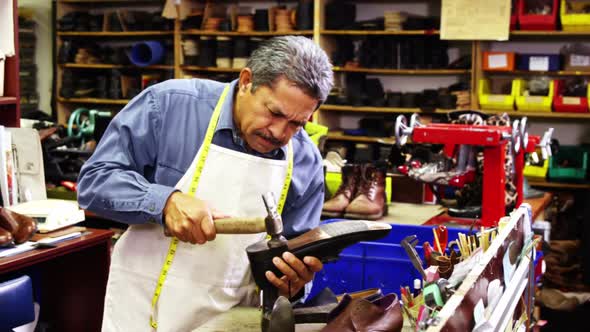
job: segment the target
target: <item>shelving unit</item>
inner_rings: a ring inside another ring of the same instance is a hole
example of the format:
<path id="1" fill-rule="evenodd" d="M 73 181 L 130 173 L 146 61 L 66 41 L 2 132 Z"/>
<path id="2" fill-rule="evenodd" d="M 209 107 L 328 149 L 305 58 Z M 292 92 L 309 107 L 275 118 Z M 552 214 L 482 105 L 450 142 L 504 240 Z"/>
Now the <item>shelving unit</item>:
<path id="1" fill-rule="evenodd" d="M 178 19 L 174 23 L 174 29 L 169 31 L 81 32 L 57 32 L 56 47 L 65 39 L 78 40 L 95 40 L 99 43 L 107 38 L 119 41 L 127 40 L 136 41 L 142 38 L 151 38 L 171 41 L 174 48 L 174 63 L 144 67 L 110 64 L 89 64 L 67 63 L 58 66 L 58 74 L 64 69 L 93 71 L 110 70 L 124 70 L 173 72 L 175 78 L 190 77 L 213 77 L 218 74 L 234 78 L 239 72 L 240 68 L 205 67 L 183 64 L 182 40 L 188 38 L 198 39 L 202 37 L 244 37 L 267 38 L 285 34 L 306 36 L 312 38 L 331 55 L 336 38 L 355 38 L 360 39 L 376 37 L 409 39 L 427 36 L 440 36 L 440 31 L 436 29 L 394 31 L 382 30 L 334 30 L 325 28 L 325 13 L 328 0 L 314 0 L 314 20 L 313 29 L 298 31 L 281 32 L 271 31 L 254 31 L 246 33 L 234 31 L 208 31 L 197 29 L 182 29 L 182 23 Z M 471 67 L 464 69 L 421 69 L 369 68 L 344 66 L 334 66 L 336 78 L 351 74 L 365 74 L 372 77 L 382 77 L 387 81 L 404 79 L 413 80 L 420 79 L 425 84 L 439 80 L 447 81 L 470 80 L 471 109 L 479 109 L 477 91 L 479 79 L 488 76 L 526 77 L 536 75 L 548 75 L 558 77 L 583 77 L 590 76 L 590 72 L 580 71 L 565 71 L 545 72 L 516 70 L 511 72 L 494 72 L 482 70 L 482 53 L 494 43 L 502 42 L 457 41 L 452 43 L 460 44 L 461 55 L 471 55 Z M 425 115 L 442 116 L 452 110 L 440 109 L 400 108 L 325 104 L 316 112 L 315 120 L 322 124 L 328 125 L 332 131 L 336 131 L 342 127 L 342 122 L 364 116 L 376 117 L 380 115 L 389 118 L 396 114 L 420 113 Z M 109 10 L 122 6 L 130 7 L 140 5 L 161 6 L 165 1 L 157 0 L 136 1 L 124 0 L 57 0 L 57 18 L 75 9 L 101 8 L 102 5 Z M 510 42 L 554 42 L 560 38 L 571 40 L 579 40 L 590 35 L 590 31 L 527 31 L 515 30 L 510 33 Z M 56 98 L 59 122 L 64 123 L 73 108 L 85 103 L 101 105 L 117 110 L 126 103 L 128 99 L 72 98 L 60 98 Z M 582 113 L 563 113 L 524 111 L 514 110 L 507 113 L 512 117 L 526 116 L 532 119 L 568 122 L 590 120 L 590 114 Z M 405 6 L 394 1 L 359 1 L 356 6 L 380 6 L 379 8 Z M 228 1 L 223 4 L 236 4 L 260 8 L 276 5 L 271 1 L 264 1 L 256 4 L 246 1 Z M 428 12 L 429 16 L 440 10 L 440 2 L 423 1 L 415 2 L 429 8 Z M 341 135 L 330 135 L 329 140 L 344 140 Z M 485 108 L 484 113 L 491 114 L 503 112 Z M 348 140 L 359 142 L 363 140 L 353 136 Z M 292 7 L 297 1 L 288 1 L 284 3 Z M 10 102 L 0 100 L 1 105 Z M 61 80 L 58 75 L 58 87 Z"/>
<path id="2" fill-rule="evenodd" d="M 357 136 L 345 135 L 340 132 L 330 132 L 327 136 L 328 139 L 338 141 L 343 141 L 363 143 L 379 143 L 384 144 L 391 145 L 395 144 L 395 137 L 377 137 Z"/>
<path id="3" fill-rule="evenodd" d="M 114 71 L 118 72 L 123 76 L 129 76 L 138 84 L 142 84 L 142 75 L 150 75 L 159 76 L 161 80 L 174 77 L 180 70 L 176 60 L 177 55 L 173 54 L 174 59 L 169 59 L 169 62 L 149 66 L 141 67 L 130 64 L 104 63 L 84 63 L 72 62 L 61 63 L 56 60 L 56 85 L 54 89 L 56 115 L 58 123 L 66 124 L 72 110 L 87 105 L 110 111 L 119 111 L 130 99 L 126 98 L 122 82 L 120 88 L 122 98 L 112 99 L 95 97 L 100 95 L 95 93 L 85 97 L 77 97 L 65 98 L 61 93 L 63 82 L 62 74 L 65 70 L 91 77 L 104 76 L 107 81 L 107 89 L 111 88 L 110 78 Z M 104 22 L 108 15 L 104 15 L 102 31 L 56 31 L 56 38 L 55 42 L 56 54 L 59 58 L 59 50 L 65 40 L 71 41 L 79 46 L 88 44 L 102 47 L 109 46 L 120 47 L 144 40 L 155 40 L 167 43 L 176 50 L 174 43 L 176 39 L 176 29 L 164 30 L 151 30 L 131 31 L 124 24 L 120 24 L 124 31 L 110 31 L 108 24 Z M 65 15 L 74 12 L 89 12 L 93 14 L 108 14 L 120 9 L 146 11 L 160 14 L 164 1 L 158 0 L 139 1 L 109 0 L 57 0 L 56 5 L 56 21 Z M 179 22 L 169 22 L 170 28 Z"/>
<path id="4" fill-rule="evenodd" d="M 210 31 L 191 29 L 183 30 L 179 33 L 182 35 L 191 35 L 214 36 L 243 37 L 268 37 L 288 35 L 294 35 L 313 36 L 313 30 L 295 30 L 287 32 L 267 31 L 238 32 L 236 31 Z"/>

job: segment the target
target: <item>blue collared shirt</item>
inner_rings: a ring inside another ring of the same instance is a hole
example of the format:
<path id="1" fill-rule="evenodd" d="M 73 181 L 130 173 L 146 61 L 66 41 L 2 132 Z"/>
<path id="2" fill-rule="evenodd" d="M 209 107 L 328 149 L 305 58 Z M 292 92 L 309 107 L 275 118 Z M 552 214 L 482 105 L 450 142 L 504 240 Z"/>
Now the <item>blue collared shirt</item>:
<path id="1" fill-rule="evenodd" d="M 162 224 L 163 209 L 176 184 L 187 170 L 203 141 L 211 116 L 225 84 L 209 80 L 197 79 L 174 79 L 147 88 L 132 100 L 114 117 L 93 154 L 81 169 L 78 181 L 78 201 L 81 207 L 107 218 L 129 224 L 139 224 L 149 222 Z M 303 129 L 293 136 L 294 165 L 292 180 L 282 215 L 285 235 L 289 237 L 316 227 L 319 223 L 324 195 L 323 168 L 321 154 Z M 219 120 L 213 139 L 214 144 L 237 151 L 274 159 L 286 159 L 286 146 L 264 155 L 247 150 L 234 125 L 233 116 L 233 94 L 238 80 L 231 82 L 230 92 L 224 102 Z"/>

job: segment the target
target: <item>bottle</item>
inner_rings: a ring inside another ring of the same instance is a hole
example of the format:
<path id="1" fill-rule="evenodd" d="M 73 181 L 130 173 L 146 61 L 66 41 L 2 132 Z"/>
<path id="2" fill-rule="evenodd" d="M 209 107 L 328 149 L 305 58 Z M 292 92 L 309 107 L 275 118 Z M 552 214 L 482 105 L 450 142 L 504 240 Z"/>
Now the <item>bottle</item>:
<path id="1" fill-rule="evenodd" d="M 413 282 L 414 293 L 413 294 L 414 298 L 421 294 L 421 280 L 417 278 L 416 277 Z"/>

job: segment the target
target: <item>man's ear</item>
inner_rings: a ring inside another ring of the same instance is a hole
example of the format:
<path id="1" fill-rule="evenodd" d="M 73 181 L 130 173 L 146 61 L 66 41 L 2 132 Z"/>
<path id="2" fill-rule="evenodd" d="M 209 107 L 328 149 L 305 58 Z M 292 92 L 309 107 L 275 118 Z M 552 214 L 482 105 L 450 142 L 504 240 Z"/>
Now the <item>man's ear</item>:
<path id="1" fill-rule="evenodd" d="M 244 93 L 249 90 L 252 84 L 252 74 L 251 69 L 246 67 L 247 68 L 243 68 L 240 72 L 239 79 L 238 85 L 239 83 L 239 89 L 241 93 Z"/>

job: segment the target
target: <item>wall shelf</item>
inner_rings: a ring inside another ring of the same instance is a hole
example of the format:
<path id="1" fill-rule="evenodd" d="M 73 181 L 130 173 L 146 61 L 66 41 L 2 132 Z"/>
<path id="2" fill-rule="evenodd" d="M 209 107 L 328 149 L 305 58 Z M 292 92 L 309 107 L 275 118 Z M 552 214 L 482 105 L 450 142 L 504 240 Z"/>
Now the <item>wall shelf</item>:
<path id="1" fill-rule="evenodd" d="M 590 113 L 571 113 L 549 112 L 540 112 L 518 111 L 491 110 L 480 110 L 487 114 L 493 114 L 506 113 L 510 116 L 518 117 L 523 116 L 534 118 L 550 118 L 559 120 L 560 119 L 564 120 L 571 119 L 579 119 L 590 120 Z"/>
<path id="2" fill-rule="evenodd" d="M 569 36 L 590 36 L 590 31 L 532 31 L 518 30 L 514 30 L 509 32 L 511 36 L 541 36 L 545 37 L 552 36 L 558 37 Z"/>
<path id="3" fill-rule="evenodd" d="M 58 97 L 58 101 L 64 103 L 78 103 L 97 104 L 101 104 L 122 105 L 126 105 L 129 101 L 129 99 L 110 99 L 88 98 L 68 98 Z"/>
<path id="4" fill-rule="evenodd" d="M 320 33 L 322 35 L 438 35 L 440 30 L 321 30 Z"/>
<path id="5" fill-rule="evenodd" d="M 342 132 L 331 132 L 327 134 L 327 139 L 331 140 L 346 141 L 364 143 L 379 143 L 384 144 L 391 145 L 395 144 L 395 138 L 391 137 L 377 137 L 357 136 L 343 135 Z"/>
<path id="6" fill-rule="evenodd" d="M 372 68 L 357 68 L 337 67 L 333 67 L 333 72 L 349 72 L 362 73 L 375 74 L 398 75 L 466 75 L 471 74 L 471 70 L 467 69 L 390 69 L 382 68 L 384 69 Z"/>
<path id="7" fill-rule="evenodd" d="M 362 107 L 343 105 L 326 105 L 321 105 L 320 110 L 324 111 L 345 112 L 373 113 L 413 113 L 436 114 L 434 113 L 442 114 L 447 113 L 454 110 L 437 109 L 433 112 L 424 112 L 419 108 L 402 108 L 380 107 L 360 106 Z"/>
<path id="8" fill-rule="evenodd" d="M 57 32 L 57 36 L 64 37 L 131 37 L 154 36 L 172 36 L 174 33 L 174 31 L 136 31 L 114 32 L 71 32 Z"/>
<path id="9" fill-rule="evenodd" d="M 4 96 L 0 96 L 0 105 L 10 105 L 17 104 L 17 99 L 16 97 Z"/>
<path id="10" fill-rule="evenodd" d="M 85 64 L 69 63 L 64 64 L 59 64 L 64 68 L 87 69 L 152 69 L 171 70 L 175 69 L 173 65 L 155 65 L 142 67 L 130 65 L 126 65 L 104 64 Z"/>
<path id="11" fill-rule="evenodd" d="M 527 71 L 523 70 L 505 71 L 507 72 L 501 71 L 491 71 L 485 70 L 486 74 L 491 75 L 536 75 L 559 76 L 590 76 L 590 72 L 586 71 Z"/>
<path id="12" fill-rule="evenodd" d="M 189 30 L 182 30 L 180 35 L 194 35 L 217 36 L 233 36 L 237 37 L 241 36 L 246 37 L 257 36 L 266 37 L 288 35 L 313 35 L 313 30 L 304 30 L 282 31 L 254 31 L 248 32 L 226 31 L 210 31 L 194 29 Z"/>
<path id="13" fill-rule="evenodd" d="M 205 67 L 186 65 L 185 67 L 184 65 L 180 67 L 185 70 L 195 71 L 216 72 L 220 72 L 239 73 L 241 70 L 241 68 L 230 68 L 210 67 Z"/>
<path id="14" fill-rule="evenodd" d="M 590 189 L 590 183 L 563 183 L 557 182 L 537 181 L 529 181 L 529 185 L 531 186 L 538 187 L 551 188 L 572 189 Z"/>

